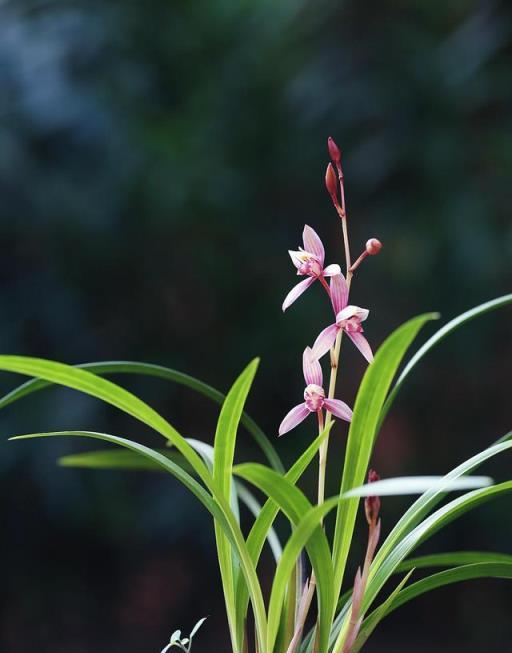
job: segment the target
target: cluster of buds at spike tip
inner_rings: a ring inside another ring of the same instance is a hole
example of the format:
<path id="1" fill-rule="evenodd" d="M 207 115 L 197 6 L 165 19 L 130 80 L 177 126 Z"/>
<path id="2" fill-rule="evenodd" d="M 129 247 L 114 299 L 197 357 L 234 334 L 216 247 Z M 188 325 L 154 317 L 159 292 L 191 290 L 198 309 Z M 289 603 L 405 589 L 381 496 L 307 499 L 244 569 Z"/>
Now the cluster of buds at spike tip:
<path id="1" fill-rule="evenodd" d="M 379 515 L 381 504 L 380 498 L 377 496 L 368 496 L 365 500 L 365 511 L 367 522 L 370 527 L 375 527 L 377 523 Z M 373 483 L 380 480 L 380 476 L 372 469 L 370 469 L 368 475 L 368 483 Z"/>
<path id="2" fill-rule="evenodd" d="M 341 153 L 333 138 L 329 137 L 327 142 L 329 155 L 332 161 L 327 165 L 325 180 L 327 190 L 332 200 L 334 206 L 340 218 L 345 219 L 346 217 L 344 195 L 344 177 L 341 162 Z M 338 189 L 341 194 L 341 204 L 338 198 Z"/>

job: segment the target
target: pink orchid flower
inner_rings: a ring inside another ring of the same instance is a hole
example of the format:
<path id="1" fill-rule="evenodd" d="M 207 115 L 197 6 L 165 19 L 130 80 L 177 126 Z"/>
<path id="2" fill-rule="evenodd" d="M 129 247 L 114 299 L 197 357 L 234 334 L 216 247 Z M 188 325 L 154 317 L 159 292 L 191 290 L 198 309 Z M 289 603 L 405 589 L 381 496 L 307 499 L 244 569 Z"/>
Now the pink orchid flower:
<path id="1" fill-rule="evenodd" d="M 341 270 L 339 264 L 332 264 L 324 268 L 325 252 L 324 247 L 321 240 L 315 231 L 309 226 L 305 225 L 303 232 L 303 243 L 304 247 L 296 251 L 288 250 L 293 263 L 297 269 L 297 275 L 309 277 L 296 285 L 287 295 L 283 303 L 282 310 L 285 311 L 317 278 L 328 289 L 327 285 L 324 278 L 336 275 L 341 274 Z"/>
<path id="2" fill-rule="evenodd" d="M 312 348 L 313 358 L 320 359 L 334 344 L 339 331 L 343 330 L 353 342 L 369 363 L 374 359 L 371 348 L 363 333 L 361 323 L 368 318 L 369 310 L 348 304 L 348 289 L 344 276 L 340 274 L 332 277 L 330 289 L 333 308 L 336 315 L 336 322 L 322 331 L 317 338 Z"/>
<path id="3" fill-rule="evenodd" d="M 313 358 L 311 348 L 307 347 L 304 351 L 303 356 L 303 370 L 306 387 L 304 393 L 304 397 L 305 401 L 292 409 L 283 420 L 279 428 L 279 437 L 294 428 L 299 424 L 311 413 L 319 413 L 324 408 L 333 415 L 339 418 L 347 421 L 351 421 L 352 415 L 352 411 L 349 406 L 340 400 L 326 398 L 323 387 L 323 376 L 321 366 L 318 360 Z"/>

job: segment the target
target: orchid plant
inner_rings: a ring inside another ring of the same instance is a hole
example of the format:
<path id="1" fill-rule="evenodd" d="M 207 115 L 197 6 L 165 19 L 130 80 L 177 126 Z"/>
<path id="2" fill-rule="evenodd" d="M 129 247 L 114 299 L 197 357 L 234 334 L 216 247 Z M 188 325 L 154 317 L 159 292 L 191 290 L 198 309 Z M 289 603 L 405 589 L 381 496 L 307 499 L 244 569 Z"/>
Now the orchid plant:
<path id="1" fill-rule="evenodd" d="M 238 377 L 226 396 L 199 380 L 167 367 L 134 362 L 101 362 L 76 366 L 30 357 L 0 355 L 0 369 L 28 376 L 29 380 L 0 399 L 0 409 L 54 383 L 83 392 L 113 406 L 152 428 L 168 445 L 162 448 L 151 448 L 120 436 L 88 431 L 67 431 L 24 435 L 12 439 L 72 436 L 104 441 L 116 447 L 61 458 L 61 465 L 92 468 L 152 469 L 169 473 L 191 491 L 213 518 L 232 653 L 358 653 L 382 619 L 408 601 L 437 587 L 477 577 L 512 578 L 512 556 L 501 553 L 471 551 L 412 557 L 415 549 L 441 528 L 477 506 L 512 490 L 512 480 L 496 483 L 488 477 L 469 475 L 491 458 L 512 448 L 512 433 L 506 435 L 441 477 L 405 477 L 381 480 L 369 467 L 375 441 L 382 423 L 406 379 L 421 360 L 441 340 L 476 317 L 512 303 L 512 295 L 497 298 L 472 309 L 446 323 L 417 350 L 394 381 L 403 360 L 422 326 L 439 316 L 432 313 L 417 316 L 397 328 L 374 353 L 361 327 L 370 311 L 348 302 L 354 276 L 364 260 L 381 252 L 381 242 L 372 236 L 354 263 L 351 256 L 341 152 L 331 137 L 327 142 L 330 157 L 325 180 L 339 222 L 344 255 L 344 275 L 338 263 L 325 266 L 325 247 L 312 226 L 304 226 L 302 249 L 288 252 L 299 276 L 305 277 L 286 296 L 282 310 L 288 309 L 309 287 L 321 285 L 333 310 L 333 322 L 322 329 L 314 343 L 303 350 L 304 400 L 287 413 L 277 431 L 281 437 L 315 413 L 319 432 L 286 470 L 272 441 L 243 409 L 259 363 L 254 359 Z M 212 444 L 183 437 L 168 420 L 134 394 L 104 377 L 113 374 L 146 375 L 181 384 L 222 406 Z M 344 334 L 368 362 L 352 409 L 335 394 Z M 349 423 L 344 462 L 334 459 L 329 466 L 340 475 L 340 490 L 334 497 L 324 497 L 330 435 L 335 419 Z M 394 525 L 381 543 L 380 498 L 399 494 L 420 494 Z M 260 446 L 265 462 L 235 464 L 236 439 L 241 424 Z M 275 562 L 270 593 L 264 592 L 259 575 L 259 557 L 268 544 Z M 300 487 L 301 476 L 318 455 L 318 484 L 314 502 Z M 353 541 L 361 498 L 368 528 L 366 553 L 362 556 Z M 164 650 L 176 647 L 188 651 L 202 619 L 187 638 L 176 630 Z M 272 525 L 280 512 L 290 525 L 286 539 L 279 538 Z M 354 579 L 346 578 L 349 556 L 362 560 Z M 254 517 L 248 531 L 241 527 L 240 510 L 245 509 Z M 323 521 L 331 511 L 335 514 L 334 534 L 328 534 Z M 325 355 L 330 371 L 329 383 L 324 385 L 322 363 Z M 414 570 L 428 570 L 421 579 L 410 582 Z M 383 591 L 398 573 L 401 577 L 391 591 Z M 266 498 L 262 506 L 251 488 Z"/>

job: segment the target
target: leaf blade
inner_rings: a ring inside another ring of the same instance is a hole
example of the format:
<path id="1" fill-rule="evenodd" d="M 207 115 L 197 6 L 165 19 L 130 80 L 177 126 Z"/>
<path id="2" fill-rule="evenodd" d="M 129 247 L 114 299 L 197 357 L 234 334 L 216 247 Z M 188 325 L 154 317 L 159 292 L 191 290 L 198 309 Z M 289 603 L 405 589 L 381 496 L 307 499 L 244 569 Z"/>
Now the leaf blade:
<path id="1" fill-rule="evenodd" d="M 489 301 L 472 308 L 457 316 L 444 325 L 420 347 L 408 362 L 399 376 L 382 409 L 381 423 L 389 410 L 406 379 L 415 367 L 422 359 L 425 355 L 447 336 L 465 324 L 479 316 L 502 307 L 512 304 L 512 293 Z"/>
<path id="2" fill-rule="evenodd" d="M 412 319 L 402 325 L 389 336 L 377 352 L 374 360 L 368 368 L 363 378 L 356 400 L 348 437 L 340 491 L 340 496 L 357 486 L 363 484 L 376 435 L 380 412 L 393 378 L 405 352 L 420 329 L 426 322 L 438 316 L 434 314 L 425 314 Z M 353 533 L 359 499 L 353 498 L 346 502 L 341 502 L 337 508 L 333 555 L 335 575 L 335 592 L 338 597 L 341 588 L 346 564 Z"/>
<path id="3" fill-rule="evenodd" d="M 76 367 L 90 371 L 95 374 L 101 376 L 108 374 L 131 374 L 159 378 L 174 382 L 201 394 L 221 406 L 225 399 L 225 395 L 211 386 L 196 378 L 174 369 L 160 365 L 130 361 L 107 361 L 77 365 Z M 284 472 L 284 468 L 275 448 L 262 430 L 248 414 L 244 413 L 241 419 L 242 423 L 252 436 L 266 457 L 270 465 L 278 471 Z M 0 398 L 0 409 L 32 393 L 50 386 L 53 382 L 42 379 L 34 378 L 24 383 Z"/>
<path id="4" fill-rule="evenodd" d="M 257 369 L 259 361 L 256 359 L 249 364 L 237 379 L 228 393 L 224 402 L 218 419 L 213 450 L 213 477 L 225 499 L 229 501 L 231 497 L 232 485 L 232 470 L 237 432 L 244 405 Z M 237 619 L 244 616 L 237 613 L 235 598 L 235 589 L 236 569 L 230 542 L 219 524 L 215 524 L 215 533 L 219 566 L 223 585 L 226 607 L 232 642 L 235 653 L 241 649 L 242 644 L 237 626 Z"/>

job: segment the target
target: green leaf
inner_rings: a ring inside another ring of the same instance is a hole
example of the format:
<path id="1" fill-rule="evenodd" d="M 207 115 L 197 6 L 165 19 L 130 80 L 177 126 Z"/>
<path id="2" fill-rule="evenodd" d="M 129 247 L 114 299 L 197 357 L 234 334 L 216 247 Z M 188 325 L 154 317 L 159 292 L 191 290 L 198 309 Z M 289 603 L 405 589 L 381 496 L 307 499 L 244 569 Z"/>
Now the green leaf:
<path id="1" fill-rule="evenodd" d="M 113 406 L 134 417 L 149 426 L 169 440 L 184 456 L 204 483 L 209 486 L 212 480 L 210 475 L 203 462 L 192 448 L 178 432 L 175 428 L 153 409 L 132 393 L 109 381 L 95 375 L 88 371 L 52 361 L 34 358 L 2 355 L 0 359 L 0 369 L 43 379 L 50 382 L 74 389 L 97 398 Z"/>
<path id="2" fill-rule="evenodd" d="M 489 578 L 512 579 L 512 557 L 508 556 L 511 560 L 507 561 L 500 560 L 500 553 L 495 561 L 487 560 L 457 567 L 434 574 L 412 584 L 406 588 L 402 589 L 403 582 L 399 587 L 400 591 L 396 591 L 366 619 L 360 632 L 363 633 L 368 622 L 373 631 L 377 624 L 373 625 L 375 620 L 379 623 L 386 616 L 406 603 L 423 594 L 447 585 L 478 578 Z M 356 653 L 360 650 L 358 637 L 355 647 L 351 653 Z M 365 644 L 366 637 L 360 644 Z"/>
<path id="3" fill-rule="evenodd" d="M 220 405 L 224 402 L 226 396 L 209 385 L 193 377 L 168 367 L 152 364 L 142 363 L 131 361 L 108 361 L 83 364 L 76 367 L 90 371 L 99 376 L 107 374 L 132 374 L 160 378 L 180 384 L 199 393 Z M 252 418 L 244 412 L 241 422 L 253 437 L 265 455 L 270 465 L 278 471 L 284 472 L 284 468 L 274 447 L 268 438 Z M 45 379 L 31 379 L 13 390 L 0 399 L 0 409 L 32 393 L 50 386 L 52 382 Z"/>
<path id="4" fill-rule="evenodd" d="M 459 566 L 480 563 L 492 562 L 493 563 L 503 562 L 512 563 L 512 555 L 494 552 L 470 551 L 459 551 L 454 552 L 426 555 L 408 559 L 398 565 L 396 571 L 399 572 L 407 571 L 412 568 L 417 569 L 426 568 Z"/>
<path id="5" fill-rule="evenodd" d="M 426 492 L 414 502 L 411 506 L 402 516 L 381 546 L 375 558 L 372 568 L 375 571 L 392 550 L 418 523 L 438 505 L 446 495 L 447 490 L 451 484 L 465 475 L 473 471 L 492 457 L 512 448 L 512 441 L 509 433 L 505 438 L 465 461 L 450 472 L 444 477 L 446 486 L 441 485 Z"/>
<path id="6" fill-rule="evenodd" d="M 437 314 L 427 314 L 415 318 L 402 325 L 389 336 L 377 352 L 374 360 L 369 366 L 363 378 L 356 400 L 347 443 L 340 495 L 364 483 L 369 461 L 377 433 L 377 428 L 380 412 L 393 378 L 404 354 L 421 327 L 428 321 L 437 317 Z M 355 498 L 348 501 L 340 503 L 337 511 L 333 554 L 335 577 L 335 594 L 339 596 L 350 546 L 351 545 L 359 499 Z"/>
<path id="7" fill-rule="evenodd" d="M 58 465 L 65 467 L 104 470 L 151 471 L 165 472 L 163 468 L 152 461 L 130 451 L 103 449 L 99 450 L 68 455 L 58 458 Z M 235 481 L 235 492 L 239 499 L 256 519 L 262 511 L 262 506 L 253 494 L 239 481 Z M 193 474 L 193 470 L 180 453 L 167 449 L 157 449 L 158 453 L 166 457 L 189 473 Z M 267 534 L 268 543 L 276 561 L 280 558 L 282 551 L 281 545 L 274 529 L 270 528 Z M 202 442 L 203 447 L 200 452 L 211 467 L 213 463 L 213 447 Z M 198 441 L 187 437 L 188 442 L 199 452 Z"/>
<path id="8" fill-rule="evenodd" d="M 331 510 L 337 506 L 342 499 L 336 497 L 327 500 L 322 504 L 311 509 L 303 516 L 288 540 L 276 570 L 272 586 L 268 612 L 268 651 L 272 650 L 270 645 L 275 639 L 279 623 L 279 619 L 288 581 L 296 561 L 302 550 L 307 547 L 309 539 L 318 531 L 322 520 Z M 327 642 L 320 641 L 319 653 L 325 653 Z M 326 569 L 330 561 L 322 556 L 321 563 Z"/>
<path id="9" fill-rule="evenodd" d="M 424 356 L 448 335 L 475 318 L 486 313 L 508 305 L 512 303 L 512 293 L 486 302 L 467 311 L 454 318 L 442 327 L 420 347 L 407 364 L 399 376 L 382 409 L 380 421 L 382 422 L 389 410 L 403 384 L 416 365 L 421 361 Z"/>
<path id="10" fill-rule="evenodd" d="M 492 499 L 512 491 L 512 482 L 506 482 L 486 488 L 478 489 L 456 498 L 439 509 L 422 522 L 400 541 L 396 545 L 382 563 L 378 566 L 374 562 L 371 568 L 368 582 L 362 605 L 362 610 L 366 611 L 386 582 L 396 570 L 398 566 L 409 554 L 414 549 L 440 529 L 463 514 Z M 333 649 L 333 653 L 340 653 L 348 625 L 348 619 L 345 618 L 340 628 L 336 642 Z"/>
<path id="11" fill-rule="evenodd" d="M 256 372 L 259 361 L 255 360 L 246 368 L 234 383 L 225 400 L 218 420 L 214 443 L 213 470 L 213 477 L 225 499 L 230 500 L 232 488 L 232 470 L 237 432 L 244 405 Z M 235 653 L 241 649 L 242 643 L 237 636 L 237 613 L 235 599 L 235 585 L 236 571 L 230 543 L 219 523 L 215 525 L 215 532 L 218 558 L 221 575 L 232 642 Z"/>
<path id="12" fill-rule="evenodd" d="M 397 477 L 380 480 L 375 482 L 366 484 L 348 491 L 344 496 L 349 497 L 388 496 L 419 494 L 429 491 L 441 490 L 446 492 L 473 489 L 492 485 L 493 479 L 487 476 L 466 476 L 447 482 L 444 476 L 413 476 L 409 477 Z"/>
<path id="13" fill-rule="evenodd" d="M 218 491 L 211 478 L 212 488 L 215 493 L 215 499 L 194 479 L 181 468 L 166 457 L 151 449 L 135 442 L 107 434 L 78 431 L 44 433 L 19 436 L 9 439 L 14 440 L 33 438 L 64 436 L 79 436 L 103 440 L 132 450 L 160 465 L 181 481 L 205 506 L 219 523 L 223 525 L 228 536 L 238 556 L 253 606 L 258 637 L 260 641 L 260 649 L 261 653 L 267 653 L 265 648 L 267 624 L 264 602 L 254 564 L 253 564 L 240 528 L 224 497 Z"/>
<path id="14" fill-rule="evenodd" d="M 61 456 L 58 460 L 58 465 L 64 467 L 101 470 L 122 470 L 145 471 L 153 471 L 164 472 L 163 467 L 148 459 L 144 459 L 139 455 L 130 451 L 105 449 Z M 186 461 L 180 453 L 166 449 L 158 449 L 156 451 L 184 469 L 189 473 L 193 473 L 193 469 Z"/>
<path id="15" fill-rule="evenodd" d="M 458 497 L 440 508 L 417 526 L 396 545 L 386 558 L 381 565 L 371 570 L 364 602 L 370 603 L 396 568 L 407 556 L 410 552 L 435 533 L 449 523 L 485 502 L 512 491 L 512 480 L 486 488 L 473 491 Z"/>
<path id="16" fill-rule="evenodd" d="M 247 547 L 254 565 L 258 564 L 262 549 L 270 529 L 279 510 L 278 506 L 269 498 L 265 503 L 262 509 L 254 523 L 247 539 Z M 316 454 L 322 443 L 328 435 L 333 424 L 331 422 L 324 430 L 307 448 L 292 466 L 285 476 L 290 483 L 295 484 L 313 459 L 315 458 Z M 246 611 L 249 598 L 245 585 L 239 577 L 237 584 L 236 593 L 236 599 L 239 615 L 244 615 Z M 241 618 L 239 618 L 238 622 L 240 627 Z"/>
<path id="17" fill-rule="evenodd" d="M 389 611 L 395 600 L 413 572 L 412 569 L 401 581 L 399 584 L 384 602 L 364 620 L 359 633 L 351 649 L 350 653 L 358 653 L 367 641 L 372 633 Z"/>
<path id="18" fill-rule="evenodd" d="M 512 579 L 512 562 L 499 561 L 491 562 L 482 562 L 470 564 L 442 571 L 415 582 L 400 592 L 387 607 L 386 611 L 386 615 L 413 599 L 432 590 L 448 585 L 463 581 L 480 578 L 489 578 Z"/>
<path id="19" fill-rule="evenodd" d="M 237 480 L 235 480 L 236 491 L 239 498 L 245 505 L 256 520 L 262 512 L 262 507 L 260 503 L 244 484 Z M 282 554 L 282 547 L 279 539 L 273 527 L 270 527 L 267 532 L 267 540 L 275 561 L 278 562 Z"/>
<path id="20" fill-rule="evenodd" d="M 252 483 L 268 496 L 286 515 L 295 526 L 299 525 L 303 515 L 308 513 L 312 508 L 311 504 L 302 492 L 285 478 L 269 468 L 262 465 L 247 463 L 235 467 L 234 472 L 239 476 Z M 333 574 L 330 549 L 323 529 L 319 525 L 305 545 L 316 577 L 319 608 L 319 615 L 320 651 L 326 650 L 330 626 L 334 610 Z M 281 588 L 275 592 L 275 601 L 269 609 L 268 618 L 268 649 L 273 650 L 279 627 L 283 604 L 276 597 L 285 598 Z M 289 573 L 292 574 L 294 565 Z M 288 578 L 284 590 L 288 584 Z"/>

